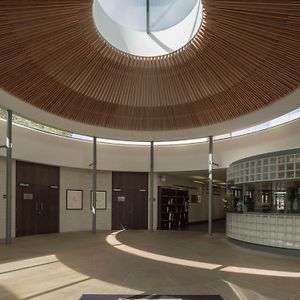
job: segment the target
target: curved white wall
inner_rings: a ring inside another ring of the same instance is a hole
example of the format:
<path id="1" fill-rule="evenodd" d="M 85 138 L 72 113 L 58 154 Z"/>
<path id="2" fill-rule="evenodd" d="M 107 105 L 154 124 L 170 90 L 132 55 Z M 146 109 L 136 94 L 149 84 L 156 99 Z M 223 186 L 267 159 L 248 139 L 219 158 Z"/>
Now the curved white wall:
<path id="1" fill-rule="evenodd" d="M 61 207 L 60 218 L 60 231 L 89 230 L 91 221 L 91 213 L 89 207 L 89 192 L 92 188 L 90 180 L 92 172 L 84 169 L 88 169 L 92 159 L 92 143 L 65 138 L 32 130 L 27 128 L 13 125 L 13 158 L 15 159 L 60 166 L 61 182 L 60 203 Z M 257 133 L 215 142 L 214 147 L 215 154 L 214 161 L 218 163 L 220 168 L 226 168 L 232 162 L 246 157 L 263 153 L 300 147 L 300 119 L 290 123 Z M 149 171 L 149 148 L 145 146 L 135 146 L 100 144 L 98 148 L 98 169 L 102 170 L 99 179 L 98 186 L 108 191 L 108 210 L 103 213 L 97 224 L 97 229 L 109 229 L 111 221 L 111 172 L 103 171 Z M 155 172 L 202 170 L 207 169 L 208 143 L 201 144 L 174 146 L 158 146 L 155 150 Z M 65 203 L 65 189 L 70 188 L 78 188 L 79 184 L 83 184 L 81 188 L 85 190 L 85 209 L 82 214 L 64 211 Z M 0 161 L 0 199 L 5 192 L 5 165 L 3 157 Z M 1 212 L 0 219 L 0 238 L 4 237 L 5 221 L 5 203 L 1 198 L 0 205 Z M 6 122 L 0 119 L 0 144 L 5 144 Z M 12 220 L 14 237 L 15 211 L 15 176 L 13 182 L 13 211 Z M 195 215 L 191 216 L 191 220 L 199 220 L 203 213 L 205 219 L 206 211 L 202 204 L 200 215 L 199 208 Z M 156 203 L 154 203 L 154 222 L 156 226 Z M 5 156 L 5 150 L 0 148 L 0 156 Z M 15 161 L 13 161 L 13 174 L 15 174 Z"/>
<path id="2" fill-rule="evenodd" d="M 88 169 L 92 159 L 92 147 L 91 143 L 73 139 L 65 138 L 28 129 L 27 128 L 13 125 L 13 158 L 15 159 L 60 166 Z M 214 161 L 219 164 L 219 168 L 227 168 L 231 162 L 250 156 L 270 152 L 300 147 L 300 119 L 287 124 L 257 133 L 215 142 L 214 147 L 215 156 Z M 155 149 L 155 172 L 199 170 L 207 169 L 207 163 L 208 143 L 187 145 L 175 146 L 157 146 Z M 149 171 L 149 148 L 146 146 L 130 146 L 122 145 L 100 144 L 98 147 L 98 167 L 100 170 L 121 171 Z M 4 144 L 5 140 L 6 125 L 4 121 L 0 119 L 0 144 Z M 5 151 L 1 148 L 0 156 L 4 156 Z"/>

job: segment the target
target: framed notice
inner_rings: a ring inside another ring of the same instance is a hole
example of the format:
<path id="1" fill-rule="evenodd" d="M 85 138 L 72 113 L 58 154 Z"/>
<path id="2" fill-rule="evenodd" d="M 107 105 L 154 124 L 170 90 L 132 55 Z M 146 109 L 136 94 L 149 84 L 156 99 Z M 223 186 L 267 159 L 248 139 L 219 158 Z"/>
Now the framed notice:
<path id="1" fill-rule="evenodd" d="M 106 210 L 107 208 L 107 192 L 105 191 L 96 191 L 96 209 L 99 210 Z M 90 198 L 91 208 L 92 210 L 93 202 L 93 191 L 90 192 Z"/>
<path id="2" fill-rule="evenodd" d="M 191 195 L 191 203 L 196 203 L 200 204 L 202 200 L 202 196 L 200 195 Z"/>
<path id="3" fill-rule="evenodd" d="M 197 197 L 197 203 L 199 203 L 199 205 L 202 201 L 202 197 L 203 196 L 199 195 Z"/>
<path id="4" fill-rule="evenodd" d="M 69 210 L 82 210 L 83 208 L 83 191 L 81 190 L 66 189 L 66 209 Z"/>
<path id="5" fill-rule="evenodd" d="M 191 203 L 197 203 L 197 195 L 193 195 L 192 193 L 191 198 Z"/>

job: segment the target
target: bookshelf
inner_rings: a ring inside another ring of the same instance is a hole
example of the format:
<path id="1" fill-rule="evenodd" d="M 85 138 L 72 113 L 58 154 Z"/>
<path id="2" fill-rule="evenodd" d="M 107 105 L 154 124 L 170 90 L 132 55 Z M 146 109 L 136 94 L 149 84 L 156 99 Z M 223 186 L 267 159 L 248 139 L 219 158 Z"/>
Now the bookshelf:
<path id="1" fill-rule="evenodd" d="M 158 229 L 163 229 L 167 230 L 174 229 L 179 229 L 184 226 L 188 224 L 188 210 L 189 194 L 188 190 L 179 189 L 167 187 L 158 187 Z"/>

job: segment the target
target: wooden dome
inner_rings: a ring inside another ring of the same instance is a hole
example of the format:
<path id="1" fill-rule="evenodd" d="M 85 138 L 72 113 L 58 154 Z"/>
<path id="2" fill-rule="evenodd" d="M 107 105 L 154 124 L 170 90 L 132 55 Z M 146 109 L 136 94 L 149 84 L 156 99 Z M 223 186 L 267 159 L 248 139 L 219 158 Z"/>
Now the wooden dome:
<path id="1" fill-rule="evenodd" d="M 117 129 L 140 130 L 164 130 L 193 128 L 213 124 L 235 118 L 264 107 L 278 100 L 298 87 L 300 82 L 300 1 L 290 0 L 259 1 L 255 0 L 244 1 L 234 0 L 203 0 L 204 16 L 202 27 L 192 41 L 181 50 L 167 56 L 152 58 L 134 57 L 114 49 L 99 35 L 94 25 L 92 14 L 93 0 L 2 0 L 0 4 L 0 86 L 10 93 L 37 107 L 62 117 L 88 124 Z"/>

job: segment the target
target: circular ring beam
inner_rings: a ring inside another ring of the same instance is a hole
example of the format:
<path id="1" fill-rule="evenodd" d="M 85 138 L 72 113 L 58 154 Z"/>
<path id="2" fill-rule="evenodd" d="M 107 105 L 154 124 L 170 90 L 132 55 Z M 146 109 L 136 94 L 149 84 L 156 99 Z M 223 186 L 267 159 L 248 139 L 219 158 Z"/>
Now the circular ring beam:
<path id="1" fill-rule="evenodd" d="M 42 0 L 2 0 L 0 7 L 1 16 L 0 23 L 0 87 L 23 101 L 52 114 L 88 125 L 111 129 L 141 131 L 166 131 L 185 130 L 213 125 L 240 117 L 268 106 L 290 93 L 298 87 L 300 82 L 300 1 L 289 0 L 285 1 L 231 1 L 209 0 L 202 1 L 205 14 L 202 26 L 192 41 L 182 50 L 166 56 L 154 58 L 141 58 L 123 54 L 110 46 L 97 32 L 93 21 L 92 12 L 93 0 L 63 0 L 58 1 Z"/>

